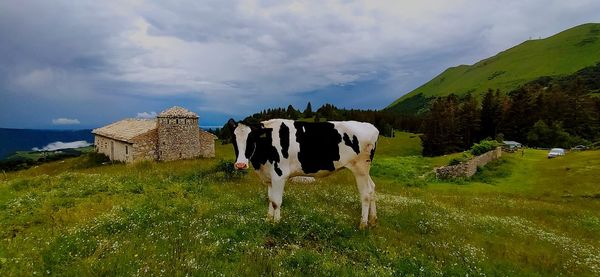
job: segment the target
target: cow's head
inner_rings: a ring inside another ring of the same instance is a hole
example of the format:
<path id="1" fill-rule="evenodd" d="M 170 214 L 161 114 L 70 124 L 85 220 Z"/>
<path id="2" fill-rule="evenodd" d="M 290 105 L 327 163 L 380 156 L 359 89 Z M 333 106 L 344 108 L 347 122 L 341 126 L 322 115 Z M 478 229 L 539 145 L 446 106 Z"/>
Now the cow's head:
<path id="1" fill-rule="evenodd" d="M 228 122 L 229 129 L 231 130 L 232 138 L 232 144 L 233 144 L 236 157 L 236 160 L 234 164 L 234 168 L 238 170 L 243 170 L 248 169 L 249 165 L 249 161 L 252 157 L 256 151 L 257 139 L 257 130 L 261 127 L 256 125 L 240 122 L 235 122 L 232 118 Z"/>

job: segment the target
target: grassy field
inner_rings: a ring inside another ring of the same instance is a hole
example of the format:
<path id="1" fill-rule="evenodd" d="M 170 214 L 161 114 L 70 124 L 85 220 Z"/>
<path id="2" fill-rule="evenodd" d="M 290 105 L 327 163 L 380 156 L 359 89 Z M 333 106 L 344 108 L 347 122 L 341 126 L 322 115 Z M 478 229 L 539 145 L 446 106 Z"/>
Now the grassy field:
<path id="1" fill-rule="evenodd" d="M 461 96 L 472 91 L 476 96 L 484 93 L 489 89 L 499 89 L 505 93 L 539 77 L 571 74 L 585 67 L 594 65 L 600 61 L 600 23 L 590 23 L 571 28 L 548 38 L 528 40 L 512 48 L 506 50 L 494 56 L 471 65 L 462 65 L 450 68 L 423 85 L 398 99 L 387 108 L 391 110 L 407 112 L 407 103 L 400 103 L 420 94 L 426 98 L 434 96 L 444 96 L 454 93 Z"/>
<path id="2" fill-rule="evenodd" d="M 562 158 L 547 160 L 544 151 L 527 149 L 524 153 L 509 154 L 480 171 L 473 179 L 444 182 L 436 180 L 430 171 L 434 166 L 443 165 L 458 154 L 432 158 L 421 158 L 418 136 L 399 132 L 396 138 L 382 138 L 379 143 L 372 172 L 378 190 L 379 225 L 365 231 L 358 230 L 360 203 L 352 175 L 343 171 L 312 184 L 287 184 L 282 210 L 282 222 L 274 224 L 265 221 L 267 209 L 266 187 L 251 173 L 236 179 L 214 169 L 220 158 L 233 159 L 232 145 L 217 145 L 218 158 L 162 163 L 145 162 L 132 165 L 109 165 L 85 168 L 84 156 L 0 176 L 0 275 L 151 275 L 172 276 L 195 275 L 435 275 L 560 275 L 599 276 L 600 269 L 600 151 L 570 153 Z"/>

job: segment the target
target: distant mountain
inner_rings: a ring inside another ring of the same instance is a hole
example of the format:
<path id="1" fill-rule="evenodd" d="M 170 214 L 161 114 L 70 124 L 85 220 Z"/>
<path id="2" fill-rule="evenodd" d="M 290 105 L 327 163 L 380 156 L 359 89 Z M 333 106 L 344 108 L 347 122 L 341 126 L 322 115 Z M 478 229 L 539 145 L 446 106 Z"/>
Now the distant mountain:
<path id="1" fill-rule="evenodd" d="M 403 96 L 388 106 L 386 110 L 402 113 L 417 113 L 427 107 L 429 100 L 435 97 L 452 94 L 463 95 L 471 91 L 475 96 L 480 96 L 489 89 L 499 89 L 505 93 L 542 76 L 553 76 L 571 74 L 583 68 L 594 65 L 600 61 L 600 23 L 589 23 L 566 30 L 548 38 L 536 40 L 529 40 L 489 58 L 483 60 L 471 65 L 464 65 L 448 68 L 442 73 L 420 87 Z"/>
<path id="2" fill-rule="evenodd" d="M 62 142 L 70 142 L 83 140 L 88 142 L 93 143 L 93 136 L 90 129 L 82 130 L 45 130 L 23 129 L 14 129 L 0 128 L 0 159 L 3 159 L 10 155 L 16 151 L 23 151 L 32 150 L 33 147 L 42 148 L 51 143 L 59 141 Z"/>

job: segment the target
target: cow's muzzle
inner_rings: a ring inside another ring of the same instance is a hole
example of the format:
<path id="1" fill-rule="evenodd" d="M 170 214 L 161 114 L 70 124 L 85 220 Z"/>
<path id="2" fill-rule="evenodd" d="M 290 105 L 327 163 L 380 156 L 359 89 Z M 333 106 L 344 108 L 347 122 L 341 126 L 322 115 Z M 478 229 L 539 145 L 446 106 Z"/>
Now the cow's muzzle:
<path id="1" fill-rule="evenodd" d="M 248 169 L 248 165 L 247 163 L 243 163 L 239 162 L 234 164 L 235 169 L 239 170 L 243 170 Z"/>

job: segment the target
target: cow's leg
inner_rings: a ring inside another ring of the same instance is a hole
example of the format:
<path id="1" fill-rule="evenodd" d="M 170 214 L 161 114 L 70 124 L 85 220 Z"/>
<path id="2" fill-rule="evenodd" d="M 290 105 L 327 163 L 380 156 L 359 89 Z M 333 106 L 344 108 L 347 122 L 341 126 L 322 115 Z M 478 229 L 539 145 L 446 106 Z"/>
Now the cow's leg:
<path id="1" fill-rule="evenodd" d="M 281 178 L 277 178 L 272 180 L 270 189 L 269 190 L 270 209 L 273 208 L 273 218 L 274 222 L 278 222 L 281 217 L 280 213 L 281 209 L 283 193 L 285 184 L 285 179 Z"/>
<path id="2" fill-rule="evenodd" d="M 371 196 L 369 211 L 369 224 L 372 225 L 376 224 L 377 220 L 376 204 L 375 185 L 371 177 L 369 175 L 368 179 L 370 188 Z"/>
<path id="3" fill-rule="evenodd" d="M 372 219 L 371 220 L 373 224 L 377 215 L 374 213 L 370 217 L 369 212 L 374 212 L 376 208 L 374 198 L 375 194 L 374 192 L 375 186 L 369 175 L 370 167 L 370 161 L 363 155 L 359 155 L 353 162 L 349 163 L 346 167 L 352 171 L 354 175 L 356 180 L 357 186 L 360 196 L 362 209 L 361 216 L 361 222 L 359 227 L 362 229 L 368 225 L 368 219 Z"/>
<path id="4" fill-rule="evenodd" d="M 268 195 L 269 199 L 268 210 L 267 220 L 273 220 L 274 218 L 274 207 L 273 207 L 271 199 L 272 199 L 272 185 L 269 181 L 268 188 Z"/>
<path id="5" fill-rule="evenodd" d="M 361 213 L 361 221 L 359 227 L 361 229 L 367 228 L 367 222 L 371 200 L 371 192 L 368 175 L 355 174 L 355 178 L 356 180 L 357 186 L 360 196 L 362 208 Z"/>

